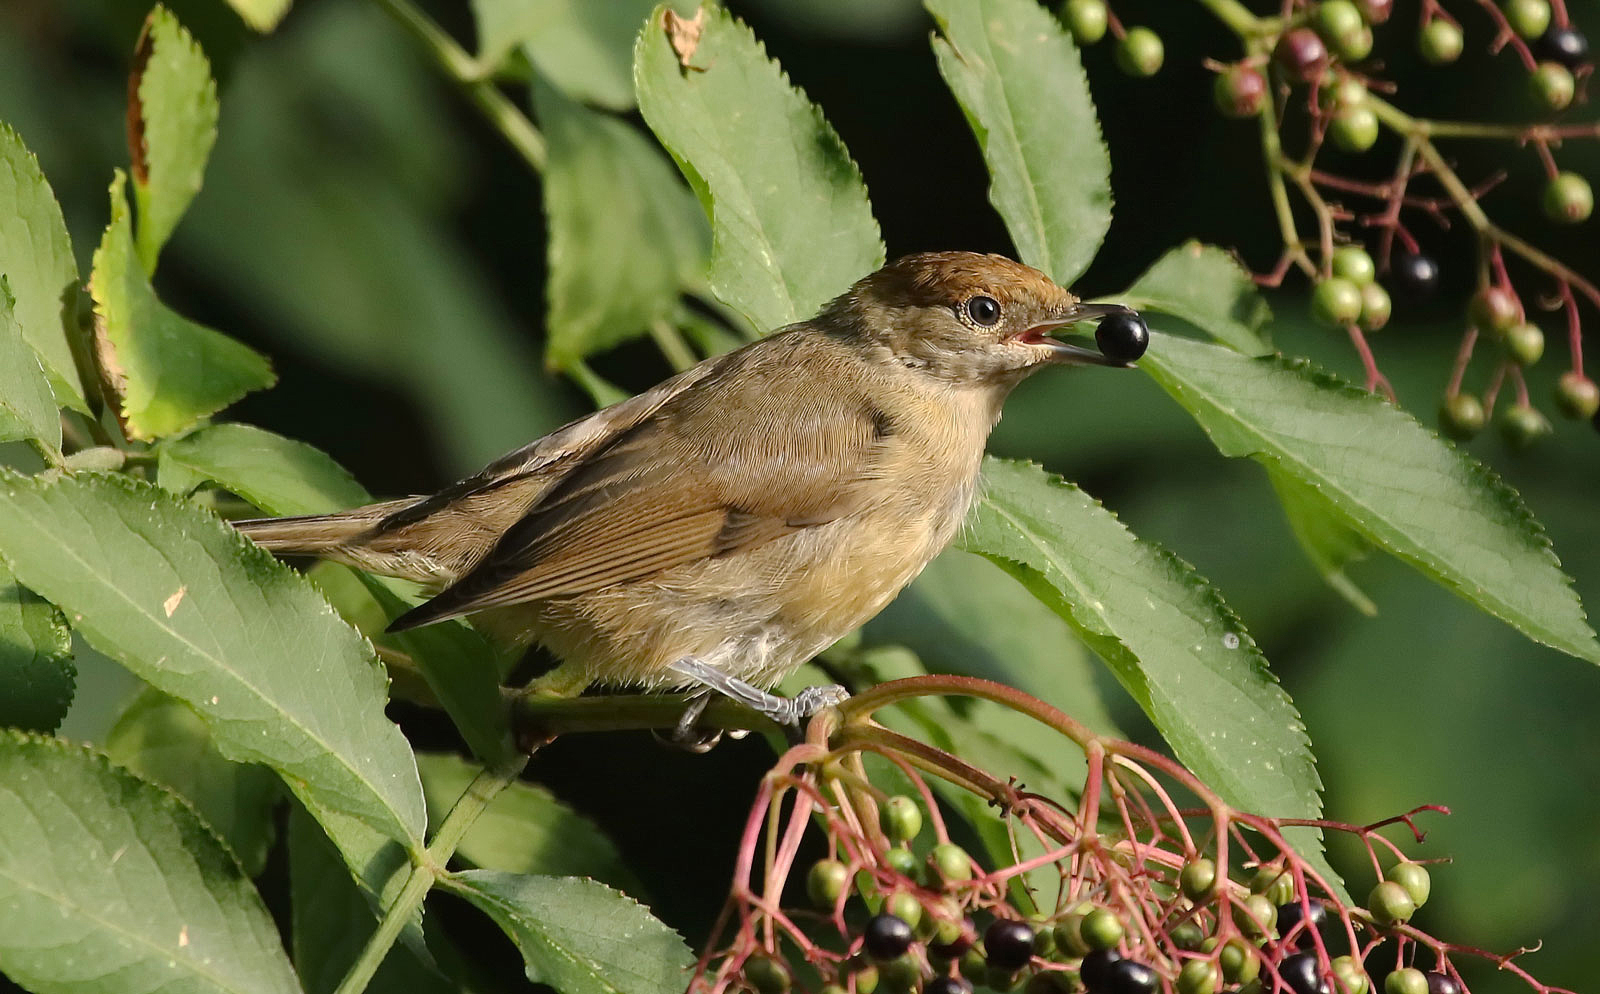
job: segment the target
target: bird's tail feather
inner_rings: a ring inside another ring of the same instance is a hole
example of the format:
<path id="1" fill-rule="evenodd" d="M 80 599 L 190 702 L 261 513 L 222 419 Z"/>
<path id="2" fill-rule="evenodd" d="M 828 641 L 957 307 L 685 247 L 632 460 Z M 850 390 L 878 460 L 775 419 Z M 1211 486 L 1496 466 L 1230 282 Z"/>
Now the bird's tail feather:
<path id="1" fill-rule="evenodd" d="M 365 506 L 348 511 L 329 514 L 239 520 L 233 522 L 234 527 L 264 548 L 275 553 L 293 555 L 320 555 L 351 544 L 391 514 L 415 502 L 416 498 L 407 498 Z"/>

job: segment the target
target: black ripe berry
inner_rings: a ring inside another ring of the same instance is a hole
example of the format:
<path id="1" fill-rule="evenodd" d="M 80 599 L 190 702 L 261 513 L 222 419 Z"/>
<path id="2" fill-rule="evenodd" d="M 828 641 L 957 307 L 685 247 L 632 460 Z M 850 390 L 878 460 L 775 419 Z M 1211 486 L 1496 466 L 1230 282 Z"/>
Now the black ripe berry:
<path id="1" fill-rule="evenodd" d="M 1305 917 L 1306 925 L 1294 934 L 1293 940 L 1297 948 L 1306 948 L 1313 944 L 1312 931 L 1320 930 L 1327 920 L 1327 911 L 1324 905 L 1316 901 L 1310 901 L 1310 913 L 1308 917 L 1304 915 L 1305 908 L 1299 900 L 1295 900 L 1279 907 L 1277 929 L 1279 935 L 1288 938 Z"/>
<path id="2" fill-rule="evenodd" d="M 1143 318 L 1136 312 L 1129 310 L 1112 313 L 1103 318 L 1097 327 L 1095 335 L 1097 347 L 1107 359 L 1124 364 L 1132 362 L 1144 354 L 1149 344 L 1149 330 Z"/>
<path id="3" fill-rule="evenodd" d="M 1392 266 L 1394 276 L 1400 288 L 1409 296 L 1415 299 L 1421 299 L 1431 295 L 1437 288 L 1440 277 L 1440 270 L 1436 261 L 1423 253 L 1406 253 L 1395 256 Z"/>
<path id="4" fill-rule="evenodd" d="M 1113 966 L 1124 959 L 1122 955 L 1114 950 L 1095 950 L 1084 956 L 1080 968 L 1080 977 L 1090 994 L 1110 994 Z"/>
<path id="5" fill-rule="evenodd" d="M 1544 58 L 1560 63 L 1570 69 L 1576 69 L 1587 61 L 1589 56 L 1589 44 L 1586 37 L 1575 27 L 1551 27 L 1540 39 L 1538 43 L 1539 54 Z"/>
<path id="6" fill-rule="evenodd" d="M 998 919 L 987 928 L 984 937 L 984 945 L 988 965 L 1007 971 L 1014 971 L 1026 965 L 1033 956 L 1034 933 L 1032 928 L 1023 922 L 1005 919 Z"/>
<path id="7" fill-rule="evenodd" d="M 1149 967 L 1131 959 L 1123 959 L 1109 965 L 1110 981 L 1106 990 L 1108 994 L 1153 994 L 1158 988 L 1158 975 Z M 1099 994 L 1098 988 L 1089 988 L 1095 994 Z"/>
<path id="8" fill-rule="evenodd" d="M 973 994 L 973 986 L 964 978 L 944 976 L 936 978 L 928 982 L 923 988 L 924 994 Z"/>
<path id="9" fill-rule="evenodd" d="M 1301 952 L 1286 958 L 1277 966 L 1280 977 L 1294 994 L 1332 994 L 1329 982 L 1320 975 L 1316 954 L 1309 952 Z"/>
<path id="10" fill-rule="evenodd" d="M 1462 994 L 1463 989 L 1459 983 L 1447 974 L 1435 972 L 1430 972 L 1426 976 L 1429 994 Z"/>
<path id="11" fill-rule="evenodd" d="M 907 951 L 913 939 L 912 927 L 901 918 L 890 914 L 878 914 L 868 921 L 863 932 L 863 942 L 865 950 L 872 959 L 881 962 L 896 959 Z"/>

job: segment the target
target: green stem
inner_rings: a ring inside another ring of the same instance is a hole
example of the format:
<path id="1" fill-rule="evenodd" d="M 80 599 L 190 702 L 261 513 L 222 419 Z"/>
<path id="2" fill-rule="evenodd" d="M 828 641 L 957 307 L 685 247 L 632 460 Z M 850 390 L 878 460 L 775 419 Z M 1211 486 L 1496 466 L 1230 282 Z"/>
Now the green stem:
<path id="1" fill-rule="evenodd" d="M 597 408 L 603 408 L 627 399 L 629 395 L 596 373 L 583 360 L 574 360 L 565 371 L 589 396 Z"/>
<path id="2" fill-rule="evenodd" d="M 480 111 L 535 171 L 543 172 L 547 157 L 545 139 L 529 119 L 484 73 L 480 64 L 436 24 L 407 0 L 373 0 L 419 41 L 445 72 L 475 104 Z"/>
<path id="3" fill-rule="evenodd" d="M 657 346 L 675 370 L 681 372 L 695 365 L 700 360 L 678 329 L 670 323 L 661 319 L 656 319 L 650 323 L 650 333 Z"/>
<path id="4" fill-rule="evenodd" d="M 1258 18 L 1237 0 L 1196 0 L 1243 41 L 1271 32 L 1277 23 L 1276 19 L 1268 19 Z"/>
<path id="5" fill-rule="evenodd" d="M 513 690 L 508 692 L 508 703 L 514 725 L 526 740 L 538 740 L 569 733 L 674 728 L 690 702 L 686 695 L 634 694 L 572 698 L 542 696 Z M 697 727 L 707 729 L 777 731 L 779 726 L 760 714 L 719 695 L 706 709 L 697 722 Z"/>
<path id="6" fill-rule="evenodd" d="M 1264 165 L 1266 169 L 1269 193 L 1285 250 L 1291 258 L 1310 276 L 1316 276 L 1315 267 L 1310 261 L 1296 227 L 1283 175 L 1285 160 L 1279 136 L 1276 111 L 1271 100 L 1266 100 L 1258 116 Z"/>
<path id="7" fill-rule="evenodd" d="M 475 777 L 444 819 L 422 857 L 413 867 L 401 891 L 385 910 L 377 928 L 369 939 L 360 956 L 340 983 L 335 994 L 358 994 L 363 991 L 433 886 L 446 872 L 446 866 L 464 834 L 497 794 L 516 780 L 526 766 L 529 757 L 523 756 L 500 770 L 485 769 Z"/>

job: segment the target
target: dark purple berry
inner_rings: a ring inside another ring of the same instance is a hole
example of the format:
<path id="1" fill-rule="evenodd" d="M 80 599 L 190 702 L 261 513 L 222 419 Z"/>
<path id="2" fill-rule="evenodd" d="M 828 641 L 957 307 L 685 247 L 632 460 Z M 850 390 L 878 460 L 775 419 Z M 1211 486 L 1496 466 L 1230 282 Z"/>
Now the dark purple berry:
<path id="1" fill-rule="evenodd" d="M 1130 959 L 1123 959 L 1111 964 L 1108 969 L 1110 976 L 1107 994 L 1153 994 L 1158 988 L 1158 976 L 1150 967 Z"/>
<path id="2" fill-rule="evenodd" d="M 1299 81 L 1311 81 L 1322 74 L 1328 63 L 1328 51 L 1321 37 L 1310 27 L 1299 27 L 1286 32 L 1281 38 L 1274 52 L 1274 59 L 1290 76 Z"/>
<path id="3" fill-rule="evenodd" d="M 1007 971 L 1018 970 L 1029 962 L 1033 955 L 1034 930 L 1023 922 L 1005 919 L 998 919 L 987 928 L 984 937 L 984 944 L 988 965 Z"/>
<path id="4" fill-rule="evenodd" d="M 1112 975 L 1112 967 L 1123 959 L 1122 955 L 1114 950 L 1095 950 L 1083 957 L 1080 969 L 1080 977 L 1090 994 L 1109 994 Z"/>
<path id="5" fill-rule="evenodd" d="M 1447 974 L 1436 972 L 1429 972 L 1426 976 L 1429 994 L 1462 994 L 1462 987 L 1458 982 Z"/>
<path id="6" fill-rule="evenodd" d="M 912 927 L 904 920 L 892 914 L 878 914 L 868 921 L 863 932 L 863 944 L 866 951 L 873 960 L 883 962 L 896 959 L 907 951 L 913 939 Z"/>
<path id="7" fill-rule="evenodd" d="M 1560 63 L 1570 69 L 1576 69 L 1587 61 L 1589 56 L 1589 44 L 1582 32 L 1573 26 L 1561 27 L 1552 26 L 1540 39 L 1538 43 L 1539 54 L 1544 58 Z"/>
<path id="8" fill-rule="evenodd" d="M 1294 994 L 1331 994 L 1331 987 L 1328 981 L 1320 975 L 1316 955 L 1311 952 L 1302 952 L 1285 958 L 1278 966 L 1279 976 Z"/>
<path id="9" fill-rule="evenodd" d="M 924 985 L 923 990 L 924 994 L 973 994 L 973 986 L 964 978 L 944 976 L 935 978 Z"/>
<path id="10" fill-rule="evenodd" d="M 1396 256 L 1392 263 L 1392 272 L 1399 286 L 1407 295 L 1417 299 L 1421 299 L 1431 295 L 1437 288 L 1440 277 L 1440 270 L 1436 261 L 1423 253 L 1405 253 Z"/>
<path id="11" fill-rule="evenodd" d="M 1311 932 L 1322 928 L 1327 920 L 1327 909 L 1321 902 L 1310 901 L 1310 913 L 1308 917 L 1304 916 L 1304 907 L 1298 899 L 1279 907 L 1277 930 L 1279 935 L 1287 939 L 1294 933 L 1293 940 L 1297 948 L 1305 948 L 1313 944 Z M 1301 924 L 1303 916 L 1307 924 L 1296 933 L 1295 929 Z"/>
<path id="12" fill-rule="evenodd" d="M 1103 318 L 1097 327 L 1095 336 L 1097 347 L 1107 359 L 1124 364 L 1133 362 L 1144 354 L 1149 344 L 1149 330 L 1143 318 L 1136 312 L 1130 310 L 1110 314 Z"/>

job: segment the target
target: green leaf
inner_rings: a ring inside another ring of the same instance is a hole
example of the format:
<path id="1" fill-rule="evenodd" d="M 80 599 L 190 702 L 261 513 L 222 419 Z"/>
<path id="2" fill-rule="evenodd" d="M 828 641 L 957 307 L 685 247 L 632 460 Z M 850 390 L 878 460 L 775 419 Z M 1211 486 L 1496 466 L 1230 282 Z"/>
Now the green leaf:
<path id="1" fill-rule="evenodd" d="M 372 498 L 349 472 L 317 448 L 246 424 L 229 423 L 204 427 L 182 438 L 165 441 L 158 448 L 158 480 L 164 488 L 185 495 L 204 483 L 216 483 L 272 515 L 292 515 L 325 513 L 367 504 Z"/>
<path id="2" fill-rule="evenodd" d="M 9 570 L 0 562 L 0 725 L 47 732 L 57 728 L 75 696 L 76 672 L 72 659 L 70 632 L 55 607 L 15 582 Z"/>
<path id="3" fill-rule="evenodd" d="M 1090 265 L 1111 220 L 1110 162 L 1078 51 L 1061 23 L 1034 0 L 924 0 L 940 31 L 932 41 L 940 72 L 958 101 L 981 147 L 991 175 L 990 200 L 1004 220 L 1021 259 L 1067 286 Z"/>
<path id="4" fill-rule="evenodd" d="M 247 25 L 256 31 L 263 33 L 272 32 L 289 9 L 293 0 L 228 0 L 229 4 Z"/>
<path id="5" fill-rule="evenodd" d="M 1332 514 L 1315 488 L 1272 466 L 1267 466 L 1267 474 L 1298 543 L 1327 583 L 1349 603 L 1364 615 L 1376 616 L 1377 607 L 1344 572 L 1346 564 L 1366 557 L 1373 547 L 1361 535 Z"/>
<path id="6" fill-rule="evenodd" d="M 1225 348 L 1168 335 L 1153 335 L 1150 352 L 1139 362 L 1203 427 L 1224 456 L 1247 456 L 1305 485 L 1301 493 L 1336 520 L 1533 639 L 1599 664 L 1600 650 L 1580 602 L 1542 530 L 1517 493 L 1485 467 L 1443 441 L 1407 413 L 1304 362 L 1276 358 L 1251 359 Z"/>
<path id="7" fill-rule="evenodd" d="M 657 7 L 639 38 L 635 54 L 635 82 L 643 117 L 678 164 L 712 220 L 713 240 L 709 286 L 719 298 L 744 314 L 764 332 L 811 316 L 827 301 L 884 262 L 884 250 L 859 171 L 819 109 L 791 84 L 747 27 L 720 8 L 701 8 L 703 32 L 682 65 L 665 28 L 668 7 Z"/>
<path id="8" fill-rule="evenodd" d="M 341 621 L 307 581 L 214 517 L 158 488 L 123 477 L 88 474 L 42 479 L 0 473 L 0 552 L 25 584 L 61 607 L 90 644 L 159 689 L 186 702 L 204 721 L 222 755 L 239 762 L 259 762 L 273 768 L 319 819 L 341 815 L 414 852 L 419 851 L 425 813 L 413 759 L 403 735 L 384 715 L 385 679 L 368 643 Z M 345 851 L 356 869 L 368 865 L 374 854 Z"/>
<path id="9" fill-rule="evenodd" d="M 60 419 L 49 381 L 35 351 L 26 341 L 15 311 L 15 300 L 6 277 L 0 273 L 0 442 L 35 439 L 58 451 L 61 446 Z"/>
<path id="10" fill-rule="evenodd" d="M 0 122 L 0 274 L 5 277 L 15 298 L 14 315 L 24 340 L 32 347 L 49 381 L 57 404 L 89 413 L 70 342 L 77 337 L 77 300 L 79 276 L 63 214 L 36 160 L 15 130 Z"/>
<path id="11" fill-rule="evenodd" d="M 127 115 L 134 197 L 138 211 L 137 252 L 145 273 L 154 274 L 160 250 L 201 187 L 207 160 L 216 139 L 219 108 L 215 83 L 211 78 L 209 64 L 195 40 L 170 11 L 158 5 L 149 14 L 135 49 Z"/>
<path id="12" fill-rule="evenodd" d="M 148 687 L 137 696 L 118 719 L 104 742 L 108 757 L 144 779 L 168 787 L 189 802 L 236 855 L 249 877 L 261 874 L 276 833 L 272 810 L 282 795 L 273 771 L 259 765 L 234 763 L 220 755 L 204 722 L 184 703 Z"/>
<path id="13" fill-rule="evenodd" d="M 545 86 L 534 85 L 534 103 L 548 142 L 549 156 L 544 175 L 544 204 L 549 226 L 547 292 L 549 303 L 547 356 L 550 366 L 560 369 L 593 352 L 604 351 L 669 319 L 677 308 L 681 287 L 704 279 L 709 238 L 704 215 L 658 147 L 627 122 L 585 109 Z"/>
<path id="14" fill-rule="evenodd" d="M 569 877 L 527 876 L 487 870 L 462 871 L 450 879 L 449 886 L 491 916 L 516 943 L 524 958 L 528 978 L 568 994 L 679 994 L 687 988 L 694 957 L 680 937 L 631 898 L 594 881 Z"/>
<path id="15" fill-rule="evenodd" d="M 333 994 L 378 925 L 371 905 L 341 869 L 339 850 L 331 844 L 315 820 L 298 805 L 292 806 L 287 827 L 291 926 L 293 961 L 307 994 Z M 454 990 L 405 945 L 394 945 L 365 989 L 370 994 L 443 994 Z"/>
<path id="16" fill-rule="evenodd" d="M 53 740 L 0 731 L 0 972 L 36 994 L 119 994 L 163 991 L 292 994 L 301 990 L 268 912 L 238 864 L 193 811 L 170 793 L 138 779 L 90 751 Z"/>
<path id="17" fill-rule="evenodd" d="M 457 856 L 481 868 L 512 873 L 591 877 L 636 893 L 639 883 L 624 864 L 618 850 L 594 823 L 572 810 L 543 787 L 518 780 L 499 793 L 467 831 L 456 850 Z M 420 753 L 417 757 L 431 825 L 438 825 L 483 767 L 452 755 Z"/>
<path id="18" fill-rule="evenodd" d="M 1192 240 L 1167 252 L 1116 300 L 1136 308 L 1152 310 L 1176 316 L 1196 326 L 1221 343 L 1248 355 L 1261 355 L 1272 351 L 1263 334 L 1272 313 L 1250 275 L 1233 257 L 1221 249 Z"/>
<path id="19" fill-rule="evenodd" d="M 109 396 L 116 401 L 120 421 L 131 438 L 148 439 L 178 433 L 251 391 L 271 386 L 276 379 L 266 359 L 247 347 L 215 331 L 189 321 L 160 304 L 145 274 L 133 258 L 133 243 L 123 189 L 126 177 L 118 170 L 111 186 L 111 220 L 94 257 L 90 286 L 95 303 L 95 338 L 100 364 Z"/>
<path id="20" fill-rule="evenodd" d="M 635 104 L 631 71 L 634 41 L 647 15 L 655 5 L 655 0 L 473 0 L 472 7 L 477 27 L 479 61 L 487 71 L 499 71 L 513 51 L 520 50 L 540 73 L 574 99 L 620 111 L 630 110 Z"/>
<path id="21" fill-rule="evenodd" d="M 998 563 L 1059 614 L 1108 665 L 1185 764 L 1232 805 L 1276 817 L 1320 817 L 1319 782 L 1301 717 L 1266 666 L 1266 661 L 1216 590 L 1176 556 L 1138 538 L 1082 491 L 1033 465 L 986 459 L 975 521 L 964 540 L 965 547 Z"/>

